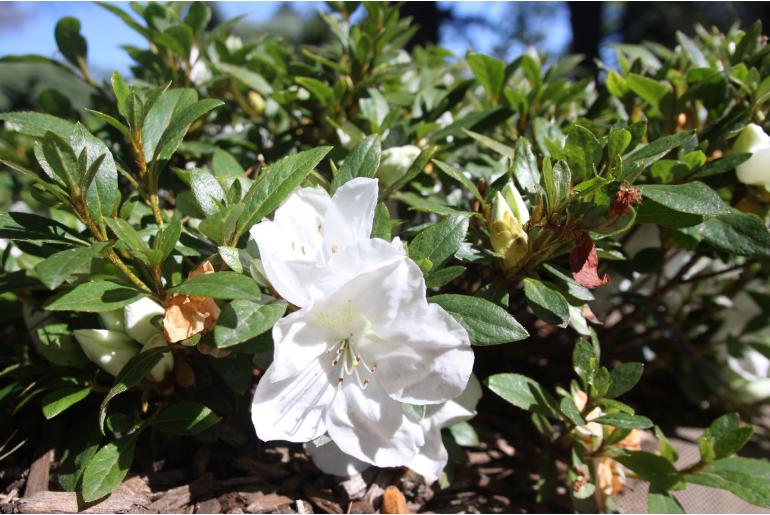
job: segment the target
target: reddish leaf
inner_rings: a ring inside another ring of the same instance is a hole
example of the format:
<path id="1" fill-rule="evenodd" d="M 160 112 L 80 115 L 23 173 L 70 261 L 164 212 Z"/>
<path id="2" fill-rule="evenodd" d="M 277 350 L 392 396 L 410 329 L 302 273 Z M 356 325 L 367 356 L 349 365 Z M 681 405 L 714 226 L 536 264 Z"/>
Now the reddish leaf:
<path id="1" fill-rule="evenodd" d="M 606 273 L 602 278 L 598 274 L 598 267 L 599 261 L 595 244 L 587 234 L 583 233 L 578 239 L 577 245 L 572 251 L 570 255 L 570 265 L 573 277 L 577 283 L 587 288 L 596 288 L 604 285 L 609 282 L 609 278 Z"/>

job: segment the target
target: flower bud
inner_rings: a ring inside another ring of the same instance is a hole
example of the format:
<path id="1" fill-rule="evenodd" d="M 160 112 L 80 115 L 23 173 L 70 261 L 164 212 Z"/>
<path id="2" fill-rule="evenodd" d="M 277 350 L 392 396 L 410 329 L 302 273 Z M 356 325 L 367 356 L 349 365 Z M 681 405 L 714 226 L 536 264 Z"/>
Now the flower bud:
<path id="1" fill-rule="evenodd" d="M 139 347 L 125 333 L 103 329 L 82 329 L 73 331 L 74 336 L 80 345 L 84 353 L 89 359 L 111 375 L 116 376 L 130 359 L 139 352 Z"/>
<path id="2" fill-rule="evenodd" d="M 530 215 L 522 197 L 511 180 L 502 188 L 502 194 L 516 218 L 523 227 L 530 220 Z"/>
<path id="3" fill-rule="evenodd" d="M 172 372 L 174 368 L 174 359 L 172 354 L 169 352 L 164 354 L 158 363 L 153 367 L 148 375 L 155 381 L 158 382 L 162 381 L 166 375 Z M 163 335 L 157 332 L 142 348 L 142 352 L 155 347 L 164 347 L 168 345 Z"/>
<path id="4" fill-rule="evenodd" d="M 257 115 L 261 114 L 265 111 L 266 103 L 264 99 L 258 92 L 251 90 L 247 96 L 249 104 L 254 110 Z"/>
<path id="5" fill-rule="evenodd" d="M 770 136 L 767 135 L 760 126 L 752 123 L 743 129 L 733 146 L 733 151 L 737 153 L 749 152 L 753 154 L 748 160 L 736 166 L 736 171 L 738 179 L 745 184 L 754 185 L 770 185 Z"/>
<path id="6" fill-rule="evenodd" d="M 526 255 L 528 251 L 528 237 L 515 213 L 501 193 L 497 192 L 492 203 L 492 216 L 489 225 L 491 245 L 493 249 L 503 260 L 503 268 L 507 269 L 514 268 Z M 525 207 L 524 211 L 528 220 L 528 214 Z"/>
<path id="7" fill-rule="evenodd" d="M 412 145 L 388 148 L 382 152 L 382 155 L 378 175 L 384 184 L 388 185 L 392 184 L 405 175 L 407 171 L 417 158 L 421 151 L 419 147 Z"/>
<path id="8" fill-rule="evenodd" d="M 133 339 L 145 345 L 149 340 L 162 331 L 159 321 L 157 326 L 153 321 L 157 316 L 160 321 L 165 313 L 164 308 L 150 299 L 145 297 L 124 307 L 125 327 L 125 332 Z"/>
<path id="9" fill-rule="evenodd" d="M 99 313 L 99 316 L 102 322 L 104 328 L 112 331 L 125 332 L 125 324 L 124 313 L 122 309 Z"/>

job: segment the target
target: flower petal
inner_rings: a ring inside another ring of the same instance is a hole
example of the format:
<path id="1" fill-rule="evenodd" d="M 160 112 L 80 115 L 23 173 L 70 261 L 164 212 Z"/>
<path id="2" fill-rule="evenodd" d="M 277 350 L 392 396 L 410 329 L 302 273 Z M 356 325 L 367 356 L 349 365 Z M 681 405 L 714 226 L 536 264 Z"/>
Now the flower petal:
<path id="1" fill-rule="evenodd" d="M 435 482 L 440 476 L 448 461 L 448 454 L 446 449 L 443 444 L 441 432 L 438 426 L 431 424 L 430 428 L 425 431 L 425 443 L 414 457 L 407 465 L 408 468 L 421 475 L 429 484 Z"/>
<path id="2" fill-rule="evenodd" d="M 439 406 L 429 406 L 425 416 L 430 418 L 430 422 L 441 428 L 448 427 L 460 422 L 473 418 L 476 414 L 476 407 L 482 395 L 482 390 L 481 385 L 476 376 L 472 374 L 464 391 L 457 397 Z"/>
<path id="3" fill-rule="evenodd" d="M 375 179 L 358 177 L 348 181 L 337 190 L 331 200 L 331 204 L 325 214 L 323 222 L 324 246 L 325 255 L 330 256 L 339 249 L 354 242 L 369 239 L 371 232 L 378 195 L 378 181 Z"/>
<path id="4" fill-rule="evenodd" d="M 346 477 L 352 476 L 361 472 L 370 467 L 370 464 L 357 459 L 341 451 L 339 447 L 331 440 L 322 445 L 316 445 L 315 442 L 309 442 L 303 445 L 305 449 L 311 457 L 316 466 L 325 473 Z"/>
<path id="5" fill-rule="evenodd" d="M 161 332 L 161 329 L 151 322 L 157 317 L 163 317 L 165 312 L 164 308 L 149 298 L 145 297 L 124 307 L 125 329 L 126 333 L 135 340 L 143 344 L 147 343 L 153 337 Z"/>
<path id="6" fill-rule="evenodd" d="M 397 323 L 372 327 L 373 335 L 368 336 L 368 342 L 360 347 L 360 352 L 371 366 L 376 365 L 378 378 L 388 394 L 398 401 L 415 404 L 432 404 L 450 400 L 460 395 L 467 386 L 472 371 L 474 356 L 467 331 L 448 313 L 435 303 L 424 307 L 414 306 L 412 311 L 402 310 Z"/>
<path id="7" fill-rule="evenodd" d="M 329 436 L 343 452 L 363 461 L 382 467 L 399 466 L 406 465 L 414 456 L 424 441 L 423 430 L 419 423 L 412 421 L 405 416 L 399 403 L 391 399 L 375 381 L 371 381 L 365 389 L 351 376 L 347 376 L 345 381 L 339 386 L 337 394 L 327 410 L 325 421 Z"/>
<path id="8" fill-rule="evenodd" d="M 329 344 L 333 342 L 323 327 L 317 325 L 308 311 L 303 309 L 286 316 L 277 322 L 273 328 L 274 358 L 270 370 L 269 380 L 275 382 L 297 376 L 314 361 L 322 359 Z M 330 354 L 328 362 L 333 360 Z M 260 380 L 266 381 L 267 377 Z"/>
<path id="9" fill-rule="evenodd" d="M 324 414 L 335 393 L 327 371 L 319 360 L 313 360 L 298 376 L 274 382 L 271 377 L 273 366 L 269 367 L 257 386 L 251 409 L 252 421 L 258 437 L 263 441 L 280 440 L 295 442 L 305 442 L 313 440 L 325 433 Z"/>
<path id="10" fill-rule="evenodd" d="M 301 256 L 301 247 L 296 246 L 296 241 L 272 221 L 264 221 L 250 228 L 250 233 L 259 248 L 260 256 L 266 277 L 278 294 L 289 302 L 300 307 L 304 307 L 310 304 L 311 297 L 306 286 L 313 283 L 313 278 L 317 276 L 315 262 Z M 296 256 L 296 251 L 300 248 L 300 257 Z M 294 241 L 294 249 L 291 248 Z"/>

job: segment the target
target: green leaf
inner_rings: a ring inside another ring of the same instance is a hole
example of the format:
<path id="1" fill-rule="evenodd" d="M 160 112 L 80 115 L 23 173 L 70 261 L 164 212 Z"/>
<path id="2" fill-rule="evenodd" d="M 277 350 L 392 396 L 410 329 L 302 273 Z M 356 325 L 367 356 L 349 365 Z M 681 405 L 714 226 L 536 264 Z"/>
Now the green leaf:
<path id="1" fill-rule="evenodd" d="M 153 160 L 167 161 L 172 156 L 182 141 L 192 123 L 212 110 L 224 104 L 222 101 L 215 99 L 202 99 L 186 107 L 174 115 L 168 127 L 160 139 L 156 148 Z"/>
<path id="2" fill-rule="evenodd" d="M 112 73 L 111 80 L 112 87 L 116 98 L 119 113 L 127 120 L 129 120 L 129 115 L 127 105 L 130 90 L 125 82 L 119 72 L 115 71 Z"/>
<path id="3" fill-rule="evenodd" d="M 111 217 L 117 209 L 120 199 L 120 192 L 118 188 L 117 169 L 112 154 L 103 142 L 94 136 L 78 123 L 74 127 L 70 141 L 72 148 L 77 156 L 86 151 L 86 169 L 98 166 L 86 194 L 87 205 L 91 215 L 96 222 L 100 223 L 104 217 Z"/>
<path id="4" fill-rule="evenodd" d="M 681 480 L 681 476 L 674 467 L 672 463 L 660 456 L 642 451 L 623 451 L 611 456 L 617 461 L 634 472 L 641 478 L 648 481 L 656 488 L 666 491 L 678 486 Z"/>
<path id="5" fill-rule="evenodd" d="M 234 178 L 243 177 L 245 173 L 244 169 L 236 159 L 229 153 L 219 148 L 216 148 L 213 155 L 212 167 L 215 176 L 221 179 L 224 178 Z"/>
<path id="6" fill-rule="evenodd" d="M 480 143 L 484 146 L 502 155 L 511 159 L 515 158 L 515 150 L 512 148 L 484 135 L 469 130 L 463 129 L 463 132 Z"/>
<path id="7" fill-rule="evenodd" d="M 623 363 L 616 367 L 611 372 L 611 376 L 612 382 L 606 396 L 609 398 L 615 398 L 625 393 L 634 387 L 641 377 L 643 372 L 644 367 L 642 363 L 630 362 Z"/>
<path id="8" fill-rule="evenodd" d="M 524 281 L 524 292 L 529 305 L 538 317 L 544 321 L 562 327 L 566 327 L 569 322 L 569 306 L 564 296 L 555 289 L 544 282 L 531 278 L 526 278 Z"/>
<path id="9" fill-rule="evenodd" d="M 143 351 L 131 358 L 121 370 L 115 379 L 115 383 L 103 400 L 100 408 L 99 417 L 99 427 L 104 434 L 104 423 L 106 418 L 107 410 L 109 404 L 113 398 L 127 391 L 141 381 L 155 366 L 163 357 L 163 355 L 171 350 L 167 345 L 162 347 L 153 347 Z"/>
<path id="10" fill-rule="evenodd" d="M 706 243 L 717 249 L 730 254 L 754 257 L 770 257 L 770 233 L 764 222 L 757 216 L 753 214 L 736 212 L 717 216 L 708 220 L 696 227 Z"/>
<path id="11" fill-rule="evenodd" d="M 220 348 L 226 348 L 252 339 L 271 329 L 275 324 L 285 313 L 287 305 L 284 301 L 261 305 L 248 300 L 235 300 L 225 306 L 222 310 L 214 330 L 214 337 L 215 345 Z"/>
<path id="12" fill-rule="evenodd" d="M 183 401 L 172 404 L 161 411 L 152 420 L 151 424 L 154 428 L 166 433 L 177 435 L 192 435 L 197 434 L 217 424 L 222 419 L 209 408 L 200 402 L 192 401 Z"/>
<path id="13" fill-rule="evenodd" d="M 690 483 L 727 490 L 750 503 L 761 507 L 770 508 L 770 461 L 754 459 L 735 457 L 714 461 L 696 473 L 686 475 L 685 479 Z"/>
<path id="14" fill-rule="evenodd" d="M 149 250 L 149 245 L 142 238 L 133 226 L 126 221 L 120 218 L 105 218 L 104 221 L 117 238 L 119 243 L 131 250 L 141 252 Z"/>
<path id="15" fill-rule="evenodd" d="M 272 87 L 265 80 L 262 76 L 255 72 L 242 67 L 221 62 L 217 62 L 215 66 L 224 73 L 228 74 L 252 89 L 265 96 L 271 95 L 273 91 Z"/>
<path id="16" fill-rule="evenodd" d="M 6 121 L 5 128 L 29 136 L 40 138 L 44 137 L 47 132 L 52 132 L 65 139 L 70 137 L 75 127 L 73 123 L 58 117 L 43 113 L 31 112 L 9 112 L 7 113 L 0 113 L 0 120 Z"/>
<path id="17" fill-rule="evenodd" d="M 702 450 L 702 455 L 704 449 L 709 449 L 703 457 L 703 461 L 710 461 L 728 458 L 740 450 L 748 441 L 751 437 L 754 431 L 752 426 L 740 427 L 740 419 L 737 413 L 731 413 L 722 416 L 715 420 L 699 440 L 699 446 Z"/>
<path id="18" fill-rule="evenodd" d="M 692 174 L 689 178 L 692 179 L 698 179 L 708 177 L 735 170 L 738 165 L 746 161 L 751 157 L 752 153 L 739 153 L 735 154 L 729 154 L 719 159 L 707 163 Z"/>
<path id="19" fill-rule="evenodd" d="M 501 344 L 526 339 L 530 334 L 505 310 L 499 306 L 483 298 L 456 294 L 444 294 L 431 297 L 428 300 L 439 305 L 449 312 L 468 332 L 472 343 L 480 346 Z"/>
<path id="20" fill-rule="evenodd" d="M 393 192 L 401 189 L 421 173 L 436 151 L 438 147 L 432 146 L 422 150 L 415 160 L 410 166 L 404 175 L 387 188 L 380 196 L 381 199 L 387 198 Z"/>
<path id="21" fill-rule="evenodd" d="M 389 241 L 392 239 L 392 231 L 394 223 L 390 217 L 389 211 L 387 205 L 382 202 L 378 202 L 375 211 L 371 235 L 372 238 L 380 238 Z"/>
<path id="22" fill-rule="evenodd" d="M 433 159 L 432 162 L 436 164 L 444 173 L 461 184 L 469 192 L 484 205 L 486 203 L 483 197 L 478 190 L 476 186 L 463 172 L 452 166 L 439 160 Z"/>
<path id="23" fill-rule="evenodd" d="M 170 293 L 197 296 L 201 296 L 219 299 L 258 300 L 261 295 L 260 287 L 254 280 L 247 276 L 233 272 L 225 271 L 200 275 L 192 277 L 175 287 L 168 290 Z"/>
<path id="24" fill-rule="evenodd" d="M 121 308 L 146 296 L 146 293 L 135 288 L 105 280 L 94 280 L 79 285 L 54 297 L 45 305 L 45 309 L 51 311 L 107 312 Z"/>
<path id="25" fill-rule="evenodd" d="M 558 160 L 552 167 L 550 158 L 546 157 L 543 161 L 543 183 L 545 191 L 548 211 L 552 212 L 567 198 L 572 179 L 570 170 L 566 163 Z"/>
<path id="26" fill-rule="evenodd" d="M 631 73 L 626 76 L 626 81 L 629 89 L 647 102 L 654 108 L 658 109 L 662 98 L 672 91 L 671 86 L 667 83 L 657 81 L 634 73 Z"/>
<path id="27" fill-rule="evenodd" d="M 493 100 L 499 99 L 505 80 L 505 64 L 498 59 L 482 54 L 474 52 L 469 52 L 466 56 L 466 60 L 474 75 L 477 81 L 483 86 L 489 97 Z"/>
<path id="28" fill-rule="evenodd" d="M 475 447 L 479 445 L 479 439 L 477 434 L 473 427 L 466 421 L 461 421 L 450 426 L 448 429 L 457 444 L 466 447 Z"/>
<path id="29" fill-rule="evenodd" d="M 540 191 L 540 174 L 537 163 L 537 160 L 532 150 L 530 142 L 525 137 L 521 137 L 516 141 L 515 148 L 515 157 L 512 163 L 512 171 L 520 186 L 528 193 L 536 193 Z"/>
<path id="30" fill-rule="evenodd" d="M 187 14 L 184 19 L 185 24 L 191 28 L 196 35 L 204 31 L 210 20 L 212 15 L 211 8 L 204 2 L 193 2 L 190 6 Z"/>
<path id="31" fill-rule="evenodd" d="M 609 93 L 614 96 L 618 98 L 622 98 L 628 91 L 628 87 L 627 82 L 621 75 L 614 71 L 609 71 L 606 80 L 606 87 Z"/>
<path id="32" fill-rule="evenodd" d="M 75 274 L 80 272 L 87 271 L 90 267 L 91 261 L 105 248 L 109 245 L 107 242 L 98 242 L 86 247 L 78 247 L 55 253 L 39 263 L 35 267 L 35 271 L 40 279 L 49 289 L 53 290 L 57 288 L 69 278 Z"/>
<path id="33" fill-rule="evenodd" d="M 203 213 L 209 217 L 220 211 L 225 201 L 225 193 L 221 185 L 214 176 L 208 170 L 200 169 L 193 169 L 190 178 L 190 188 L 197 203 Z"/>
<path id="34" fill-rule="evenodd" d="M 566 396 L 561 398 L 560 405 L 560 409 L 563 414 L 571 421 L 577 426 L 581 426 L 585 425 L 586 421 L 581 414 L 574 401 L 570 396 Z"/>
<path id="35" fill-rule="evenodd" d="M 182 232 L 181 217 L 177 211 L 168 224 L 164 228 L 159 230 L 156 238 L 154 242 L 154 249 L 159 252 L 159 258 L 151 264 L 161 264 L 174 250 Z"/>
<path id="36" fill-rule="evenodd" d="M 98 451 L 88 463 L 83 474 L 82 496 L 84 501 L 89 503 L 102 498 L 117 488 L 125 477 L 132 463 L 137 439 L 135 434 L 107 444 Z"/>
<path id="37" fill-rule="evenodd" d="M 331 147 L 320 147 L 288 156 L 270 166 L 267 171 L 262 174 L 262 178 L 254 184 L 244 198 L 245 209 L 239 220 L 237 234 L 240 235 L 264 217 L 270 214 L 299 186 L 331 149 Z"/>
<path id="38" fill-rule="evenodd" d="M 596 174 L 597 166 L 601 159 L 602 153 L 602 145 L 591 131 L 579 125 L 575 124 L 570 129 L 567 135 L 565 150 L 565 156 L 571 170 L 579 180 L 584 180 L 592 177 Z"/>
<path id="39" fill-rule="evenodd" d="M 625 429 L 646 429 L 651 427 L 654 425 L 650 419 L 646 417 L 637 415 L 632 415 L 625 413 L 619 412 L 606 414 L 593 420 L 598 423 L 606 425 L 611 425 L 618 428 Z"/>
<path id="40" fill-rule="evenodd" d="M 622 174 L 624 178 L 629 177 L 635 173 L 642 171 L 674 149 L 679 147 L 690 141 L 694 134 L 692 130 L 662 137 L 632 152 L 623 158 Z M 629 130 L 634 129 L 633 125 Z M 629 147 L 633 148 L 631 144 Z"/>
<path id="41" fill-rule="evenodd" d="M 461 275 L 466 271 L 466 267 L 462 266 L 450 266 L 448 267 L 444 267 L 434 271 L 429 272 L 425 277 L 426 286 L 429 288 L 440 288 L 452 281 Z"/>
<path id="42" fill-rule="evenodd" d="M 642 185 L 638 187 L 645 198 L 650 199 L 659 204 L 680 213 L 711 216 L 729 213 L 730 209 L 721 199 L 715 191 L 700 181 L 694 181 L 683 184 L 671 185 Z"/>
<path id="43" fill-rule="evenodd" d="M 594 376 L 599 365 L 599 357 L 596 353 L 593 345 L 584 339 L 579 339 L 576 343 L 572 355 L 573 367 L 576 373 L 583 381 L 586 386 L 592 384 Z"/>
<path id="44" fill-rule="evenodd" d="M 651 490 L 648 495 L 648 504 L 647 509 L 649 514 L 682 514 L 686 513 L 677 499 L 672 496 L 669 492 L 663 491 L 653 491 Z"/>
<path id="45" fill-rule="evenodd" d="M 331 190 L 333 192 L 348 181 L 357 177 L 362 177 L 371 178 L 375 176 L 380 163 L 381 155 L 381 143 L 379 135 L 373 135 L 367 137 L 355 146 L 345 160 L 332 181 Z"/>
<path id="46" fill-rule="evenodd" d="M 84 65 L 87 54 L 87 42 L 80 33 L 81 24 L 77 18 L 68 16 L 60 19 L 56 25 L 54 33 L 57 45 L 59 50 L 70 63 L 77 67 Z"/>
<path id="47" fill-rule="evenodd" d="M 52 391 L 44 396 L 41 401 L 43 413 L 46 419 L 50 419 L 56 416 L 75 404 L 81 401 L 87 397 L 91 391 L 91 387 L 75 386 L 56 389 Z"/>
<path id="48" fill-rule="evenodd" d="M 527 411 L 551 417 L 558 418 L 559 414 L 558 408 L 554 399 L 539 383 L 523 375 L 511 373 L 503 373 L 489 376 L 484 383 L 495 393 L 513 405 Z"/>
<path id="49" fill-rule="evenodd" d="M 705 68 L 709 67 L 709 64 L 703 53 L 697 45 L 681 31 L 676 31 L 676 38 L 693 66 L 699 68 Z"/>
<path id="50" fill-rule="evenodd" d="M 294 79 L 296 83 L 309 91 L 312 95 L 316 97 L 322 106 L 331 106 L 335 100 L 335 94 L 334 89 L 324 82 L 314 78 L 308 77 L 295 77 Z"/>
<path id="51" fill-rule="evenodd" d="M 621 156 L 629 146 L 631 142 L 632 136 L 629 130 L 622 128 L 617 128 L 610 131 L 608 142 L 608 156 L 610 161 L 617 156 Z"/>
<path id="52" fill-rule="evenodd" d="M 135 122 L 141 123 L 141 132 L 144 157 L 149 163 L 154 159 L 161 139 L 170 126 L 174 117 L 179 115 L 182 110 L 196 102 L 197 94 L 194 90 L 187 88 L 179 88 L 162 91 L 150 108 L 140 106 L 140 109 L 148 109 L 146 113 L 127 113 L 130 122 L 131 118 L 141 118 Z M 129 98 L 125 109 L 129 109 Z"/>
<path id="53" fill-rule="evenodd" d="M 469 222 L 469 217 L 464 215 L 452 215 L 420 232 L 412 241 L 408 248 L 409 257 L 417 262 L 426 259 L 431 262 L 434 271 L 459 249 L 467 233 Z"/>

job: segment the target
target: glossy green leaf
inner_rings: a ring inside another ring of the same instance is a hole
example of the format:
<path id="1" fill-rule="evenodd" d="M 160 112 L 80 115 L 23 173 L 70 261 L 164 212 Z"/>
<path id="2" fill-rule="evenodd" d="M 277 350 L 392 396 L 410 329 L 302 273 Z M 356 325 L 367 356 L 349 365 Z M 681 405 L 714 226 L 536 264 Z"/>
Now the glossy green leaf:
<path id="1" fill-rule="evenodd" d="M 468 331 L 472 344 L 481 346 L 501 344 L 526 339 L 530 334 L 505 310 L 499 306 L 480 297 L 452 294 L 444 294 L 430 297 L 429 301 L 438 304 L 455 317 L 455 319 Z"/>
<path id="2" fill-rule="evenodd" d="M 464 215 L 452 215 L 420 232 L 412 241 L 409 246 L 409 257 L 417 262 L 427 259 L 432 265 L 432 270 L 436 269 L 457 251 L 462 243 L 468 230 L 469 218 Z"/>
<path id="3" fill-rule="evenodd" d="M 523 375 L 511 373 L 503 373 L 489 376 L 484 383 L 495 393 L 510 403 L 517 407 L 533 413 L 538 413 L 546 416 L 558 418 L 559 411 L 555 400 L 539 383 Z"/>
<path id="4" fill-rule="evenodd" d="M 85 399 L 91 391 L 91 387 L 75 386 L 56 389 L 45 395 L 42 399 L 41 403 L 43 413 L 46 419 L 50 419 L 56 416 L 75 404 Z"/>
<path id="5" fill-rule="evenodd" d="M 569 306 L 563 295 L 554 288 L 544 282 L 531 278 L 526 278 L 524 281 L 524 292 L 529 305 L 538 317 L 545 321 L 565 328 L 569 322 Z"/>
<path id="6" fill-rule="evenodd" d="M 258 304 L 249 300 L 234 300 L 223 308 L 214 331 L 214 340 L 217 347 L 224 348 L 238 344 L 254 338 L 271 329 L 275 324 L 285 313 L 287 306 L 286 302 L 278 302 L 267 304 Z"/>
<path id="7" fill-rule="evenodd" d="M 261 295 L 259 286 L 254 280 L 247 276 L 233 272 L 224 271 L 204 274 L 189 278 L 179 285 L 168 290 L 169 293 L 208 297 L 220 299 L 258 300 Z"/>
<path id="8" fill-rule="evenodd" d="M 137 439 L 136 435 L 131 435 L 105 445 L 94 455 L 88 463 L 83 474 L 82 494 L 84 502 L 92 502 L 102 498 L 117 488 L 125 477 L 132 463 Z"/>
<path id="9" fill-rule="evenodd" d="M 332 182 L 331 190 L 335 191 L 341 186 L 351 179 L 358 177 L 362 177 L 371 178 L 375 176 L 380 163 L 381 155 L 381 143 L 379 135 L 372 135 L 364 139 L 353 148 L 339 169 Z"/>
<path id="10" fill-rule="evenodd" d="M 195 435 L 217 424 L 222 419 L 209 408 L 200 402 L 192 401 L 182 401 L 174 403 L 160 411 L 152 420 L 152 427 L 166 433 L 177 435 Z"/>
<path id="11" fill-rule="evenodd" d="M 132 287 L 105 280 L 98 279 L 77 285 L 75 288 L 59 294 L 54 297 L 45 305 L 45 309 L 51 311 L 69 311 L 102 312 L 115 310 L 123 307 L 147 295 L 147 293 Z"/>

